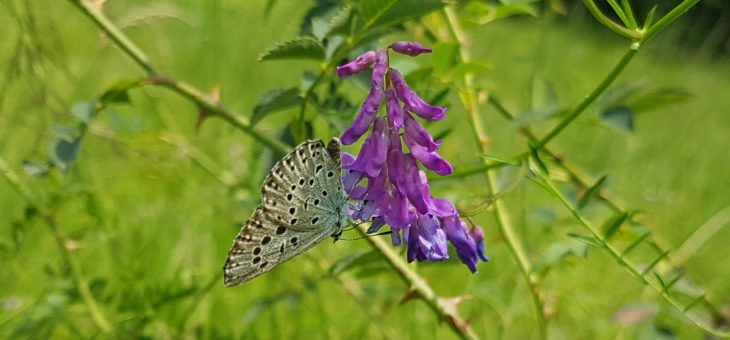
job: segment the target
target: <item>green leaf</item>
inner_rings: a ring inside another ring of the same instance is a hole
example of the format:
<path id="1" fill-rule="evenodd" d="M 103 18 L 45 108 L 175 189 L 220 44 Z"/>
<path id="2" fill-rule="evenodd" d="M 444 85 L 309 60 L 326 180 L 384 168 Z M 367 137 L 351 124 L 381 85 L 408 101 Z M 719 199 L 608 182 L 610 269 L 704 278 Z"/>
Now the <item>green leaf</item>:
<path id="1" fill-rule="evenodd" d="M 606 240 L 610 239 L 615 234 L 631 215 L 628 211 L 615 216 L 607 221 L 602 228 L 604 236 Z"/>
<path id="2" fill-rule="evenodd" d="M 109 104 L 113 103 L 120 104 L 127 104 L 131 102 L 128 94 L 128 90 L 134 87 L 139 86 L 140 81 L 136 80 L 122 80 L 115 83 L 111 86 L 101 95 L 100 100 L 102 103 Z"/>
<path id="3" fill-rule="evenodd" d="M 459 44 L 454 42 L 439 42 L 433 45 L 433 51 L 431 55 L 431 63 L 436 74 L 443 76 L 457 63 L 459 48 Z"/>
<path id="4" fill-rule="evenodd" d="M 603 186 L 608 176 L 604 175 L 596 181 L 596 183 L 588 189 L 580 199 L 577 205 L 579 209 L 583 208 L 589 203 L 591 199 L 599 193 Z"/>
<path id="5" fill-rule="evenodd" d="M 549 170 L 545 163 L 542 160 L 539 155 L 539 154 L 538 150 L 531 145 L 529 145 L 531 159 L 533 160 L 538 169 L 536 170 L 539 170 L 543 176 L 549 175 Z"/>
<path id="6" fill-rule="evenodd" d="M 63 139 L 58 139 L 52 142 L 49 148 L 49 155 L 52 160 L 59 168 L 64 169 L 68 168 L 76 159 L 78 152 L 80 148 L 82 139 L 79 137 L 71 142 L 67 141 Z"/>
<path id="7" fill-rule="evenodd" d="M 654 19 L 658 6 L 654 4 L 648 13 L 644 22 L 644 27 L 643 25 L 644 30 L 645 30 L 651 27 L 654 22 Z"/>
<path id="8" fill-rule="evenodd" d="M 519 166 L 521 163 L 517 160 L 503 158 L 489 155 L 482 155 L 481 158 L 497 163 L 506 164 L 508 165 Z"/>
<path id="9" fill-rule="evenodd" d="M 366 30 L 397 24 L 406 20 L 420 17 L 441 8 L 446 4 L 441 0 L 365 0 L 358 3 L 357 10 Z"/>
<path id="10" fill-rule="evenodd" d="M 277 111 L 289 108 L 300 104 L 301 102 L 300 92 L 298 88 L 290 88 L 288 89 L 273 89 L 264 94 L 254 108 L 250 123 L 253 126 L 268 114 Z"/>
<path id="11" fill-rule="evenodd" d="M 632 132 L 634 131 L 634 113 L 629 107 L 625 106 L 619 106 L 617 107 L 612 107 L 600 112 L 600 118 L 610 124 L 620 129 Z"/>
<path id="12" fill-rule="evenodd" d="M 466 3 L 463 13 L 464 20 L 473 25 L 483 25 L 493 21 L 513 16 L 523 15 L 536 16 L 540 12 L 531 4 L 537 1 L 525 1 L 503 1 L 498 4 L 490 3 L 479 1 L 470 1 Z"/>
<path id="13" fill-rule="evenodd" d="M 295 39 L 280 43 L 275 45 L 266 51 L 259 57 L 259 61 L 290 59 L 303 59 L 324 60 L 325 54 L 325 49 L 318 41 L 310 37 L 300 37 Z"/>
<path id="14" fill-rule="evenodd" d="M 627 105 L 636 113 L 655 110 L 684 102 L 692 98 L 692 94 L 685 90 L 674 88 L 663 88 L 649 91 L 635 96 L 629 100 Z"/>
<path id="15" fill-rule="evenodd" d="M 603 246 L 596 240 L 592 237 L 582 235 L 575 233 L 568 233 L 567 236 L 572 238 L 576 240 L 595 247 L 602 248 Z"/>
<path id="16" fill-rule="evenodd" d="M 264 13 L 264 17 L 267 18 L 270 16 L 271 11 L 272 11 L 274 6 L 277 1 L 278 0 L 267 0 L 265 6 Z"/>
<path id="17" fill-rule="evenodd" d="M 90 101 L 78 102 L 73 105 L 72 110 L 72 114 L 73 116 L 87 124 L 89 124 L 91 120 L 97 112 L 97 104 L 95 100 Z"/>

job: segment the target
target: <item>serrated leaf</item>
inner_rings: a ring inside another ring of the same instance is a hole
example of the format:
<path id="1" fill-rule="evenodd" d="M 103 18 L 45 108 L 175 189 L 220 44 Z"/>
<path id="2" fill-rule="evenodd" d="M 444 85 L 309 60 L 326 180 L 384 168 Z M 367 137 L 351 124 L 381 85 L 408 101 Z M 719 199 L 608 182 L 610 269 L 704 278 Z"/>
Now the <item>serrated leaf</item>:
<path id="1" fill-rule="evenodd" d="M 585 207 L 590 201 L 594 197 L 599 193 L 603 186 L 608 176 L 604 175 L 596 181 L 594 185 L 587 189 L 585 193 L 581 197 L 577 205 L 578 209 Z"/>
<path id="2" fill-rule="evenodd" d="M 634 113 L 629 107 L 625 106 L 619 106 L 617 107 L 612 107 L 600 112 L 600 118 L 610 124 L 616 127 L 630 132 L 634 132 Z"/>
<path id="3" fill-rule="evenodd" d="M 319 61 L 324 60 L 325 54 L 325 49 L 318 41 L 310 37 L 302 37 L 280 43 L 275 45 L 263 53 L 259 56 L 259 61 L 263 61 L 289 59 L 310 59 Z"/>
<path id="4" fill-rule="evenodd" d="M 268 114 L 277 111 L 289 108 L 301 104 L 301 98 L 298 88 L 289 88 L 287 89 L 273 89 L 264 94 L 254 108 L 250 123 L 253 126 Z"/>
<path id="5" fill-rule="evenodd" d="M 364 29 L 372 29 L 391 25 L 399 23 L 409 19 L 417 18 L 438 9 L 442 8 L 445 4 L 442 0 L 369 0 L 358 2 L 357 11 L 364 24 Z"/>
<path id="6" fill-rule="evenodd" d="M 625 212 L 615 216 L 609 220 L 605 223 L 603 228 L 602 228 L 604 236 L 606 240 L 610 239 L 620 228 L 626 221 L 630 216 L 630 212 Z"/>

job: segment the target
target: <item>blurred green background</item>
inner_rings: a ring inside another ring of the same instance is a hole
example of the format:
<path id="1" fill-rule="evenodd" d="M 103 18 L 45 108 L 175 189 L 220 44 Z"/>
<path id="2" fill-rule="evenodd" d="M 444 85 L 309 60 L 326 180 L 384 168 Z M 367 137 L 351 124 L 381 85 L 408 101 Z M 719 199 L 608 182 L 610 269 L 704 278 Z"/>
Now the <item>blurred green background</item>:
<path id="1" fill-rule="evenodd" d="M 35 164 L 47 159 L 55 125 L 71 124 L 73 105 L 98 96 L 117 81 L 140 78 L 145 75 L 68 1 L 1 1 L 0 19 L 0 155 L 33 191 L 56 208 L 55 220 L 69 252 L 77 263 L 102 311 L 122 338 L 449 338 L 455 335 L 420 301 L 398 304 L 407 289 L 384 261 L 373 258 L 339 276 L 326 275 L 341 259 L 371 250 L 366 241 L 325 243 L 262 277 L 236 288 L 224 288 L 220 279 L 223 262 L 234 237 L 259 201 L 258 189 L 272 157 L 261 145 L 219 119 L 210 119 L 196 132 L 197 108 L 188 101 L 164 89 L 147 86 L 129 92 L 132 105 L 112 105 L 92 122 L 75 164 L 68 173 L 34 177 Z M 550 145 L 595 178 L 608 173 L 608 192 L 626 205 L 644 211 L 640 219 L 669 250 L 677 249 L 703 224 L 715 217 L 720 230 L 687 257 L 682 268 L 727 313 L 730 300 L 730 250 L 727 246 L 730 199 L 730 131 L 727 39 L 701 49 L 709 31 L 697 29 L 692 13 L 645 46 L 608 93 L 639 87 L 669 96 L 655 99 L 664 103 L 636 113 L 632 132 L 599 119 L 600 100 Z M 299 86 L 301 72 L 320 66 L 310 61 L 257 62 L 257 57 L 274 43 L 295 37 L 310 3 L 278 1 L 266 18 L 267 1 L 107 1 L 103 11 L 148 54 L 153 64 L 168 74 L 206 90 L 220 85 L 223 104 L 249 116 L 260 97 L 271 88 Z M 527 122 L 545 106 L 571 107 L 591 91 L 622 55 L 629 43 L 597 25 L 580 5 L 567 2 L 563 15 L 538 4 L 537 16 L 515 16 L 481 25 L 466 25 L 473 57 L 490 65 L 490 71 L 476 80 L 514 113 L 522 113 Z M 31 210 L 8 182 L 0 180 L 0 336 L 7 338 L 86 338 L 99 336 L 50 230 Z M 600 338 L 703 337 L 703 333 L 637 282 L 604 253 L 592 250 L 586 258 L 571 257 L 554 265 L 542 283 L 551 338 Z M 536 338 L 534 312 L 526 287 L 488 212 L 474 218 L 485 230 L 490 263 L 482 264 L 473 276 L 457 261 L 418 264 L 418 270 L 441 296 L 470 295 L 459 310 L 479 335 L 490 338 Z M 523 180 L 503 198 L 533 262 L 543 262 L 559 244 L 572 244 L 566 233 L 578 229 L 565 210 L 540 188 Z M 432 125 L 435 132 L 451 129 L 441 152 L 459 171 L 481 163 L 457 96 L 451 92 L 446 122 Z M 507 122 L 485 104 L 482 110 L 495 155 L 506 157 L 525 149 L 517 124 Z M 483 175 L 432 183 L 434 193 L 468 207 L 485 198 Z M 283 111 L 263 120 L 257 127 L 275 137 L 294 113 Z M 646 318 L 618 322 L 617 311 L 624 309 L 649 312 Z M 401 61 L 406 68 L 431 63 L 427 56 Z M 356 86 L 346 88 L 355 104 L 367 93 Z M 587 209 L 586 215 L 599 221 L 608 215 L 598 207 Z M 383 47 L 396 38 L 413 39 L 403 31 L 378 42 Z M 507 169 L 498 174 L 507 187 L 516 177 Z M 338 132 L 319 128 L 314 137 L 326 139 Z M 552 123 L 534 123 L 536 133 L 547 133 Z M 717 17 L 728 26 L 728 15 Z"/>

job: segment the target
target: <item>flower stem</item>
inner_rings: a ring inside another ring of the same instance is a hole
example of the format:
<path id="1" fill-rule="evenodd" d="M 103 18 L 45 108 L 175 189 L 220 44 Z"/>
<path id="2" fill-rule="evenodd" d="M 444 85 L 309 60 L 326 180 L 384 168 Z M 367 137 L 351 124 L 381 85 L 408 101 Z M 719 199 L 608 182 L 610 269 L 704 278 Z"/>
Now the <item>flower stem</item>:
<path id="1" fill-rule="evenodd" d="M 520 240 L 512 226 L 509 214 L 501 199 L 494 202 L 494 214 L 497 225 L 507 244 L 510 252 L 516 261 L 521 274 L 526 282 L 534 304 L 539 333 L 541 339 L 547 338 L 547 324 L 544 313 L 544 304 L 540 295 L 538 278 L 532 272 L 532 265 L 524 249 Z M 464 87 L 460 93 L 460 98 L 467 111 L 467 117 L 479 149 L 481 153 L 488 154 L 489 141 L 481 122 L 473 75 L 465 74 L 463 78 Z M 457 15 L 453 9 L 447 6 L 444 11 L 450 31 L 460 46 L 460 57 L 463 62 L 468 62 L 470 57 L 466 48 L 466 38 L 458 22 Z M 488 195 L 494 195 L 496 180 L 492 171 L 486 171 Z M 485 160 L 485 168 L 492 166 L 491 162 Z"/>
<path id="2" fill-rule="evenodd" d="M 425 280 L 404 261 L 402 256 L 395 251 L 384 239 L 376 237 L 367 237 L 366 239 L 380 252 L 406 283 L 410 286 L 410 290 L 408 294 L 416 294 L 413 296 L 421 299 L 438 315 L 449 324 L 450 328 L 462 339 L 477 339 L 479 338 L 473 331 L 469 325 L 458 313 L 456 300 L 451 300 L 438 296 Z M 363 235 L 367 234 L 367 225 L 359 225 L 359 229 Z"/>
<path id="3" fill-rule="evenodd" d="M 205 110 L 214 116 L 218 116 L 278 154 L 285 154 L 291 148 L 277 139 L 272 138 L 253 128 L 250 123 L 241 118 L 242 115 L 232 113 L 216 102 L 211 99 L 202 91 L 186 83 L 169 78 L 160 76 L 156 69 L 152 66 L 144 52 L 138 47 L 101 12 L 95 8 L 87 0 L 68 0 L 88 17 L 105 33 L 110 37 L 111 41 L 144 70 L 149 77 L 150 84 L 164 86 L 193 102 L 200 108 Z"/>
<path id="4" fill-rule="evenodd" d="M 55 239 L 64 262 L 70 269 L 78 291 L 92 318 L 97 327 L 105 334 L 113 334 L 113 325 L 107 320 L 89 288 L 87 280 L 83 274 L 81 267 L 76 260 L 71 254 L 66 246 L 65 239 L 61 233 L 51 212 L 45 204 L 39 202 L 34 196 L 31 190 L 9 166 L 4 159 L 0 158 L 0 177 L 2 177 L 16 190 L 29 206 L 36 210 L 51 232 Z"/>

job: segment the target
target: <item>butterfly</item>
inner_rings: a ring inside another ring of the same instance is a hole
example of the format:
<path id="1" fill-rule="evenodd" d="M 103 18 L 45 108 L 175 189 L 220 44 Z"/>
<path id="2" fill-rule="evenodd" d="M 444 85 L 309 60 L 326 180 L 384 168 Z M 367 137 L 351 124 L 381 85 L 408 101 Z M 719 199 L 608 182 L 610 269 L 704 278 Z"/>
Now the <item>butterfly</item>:
<path id="1" fill-rule="evenodd" d="M 342 187 L 340 160 L 340 141 L 335 136 L 326 146 L 322 140 L 306 141 L 302 143 L 276 163 L 269 172 L 265 179 L 261 189 L 262 203 L 244 225 L 235 240 L 229 252 L 223 269 L 225 286 L 234 286 L 250 280 L 269 271 L 278 265 L 311 248 L 330 236 L 338 239 L 349 220 L 348 213 L 348 198 Z"/>

